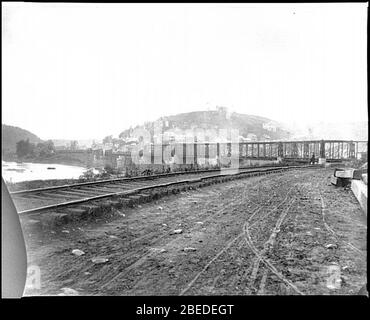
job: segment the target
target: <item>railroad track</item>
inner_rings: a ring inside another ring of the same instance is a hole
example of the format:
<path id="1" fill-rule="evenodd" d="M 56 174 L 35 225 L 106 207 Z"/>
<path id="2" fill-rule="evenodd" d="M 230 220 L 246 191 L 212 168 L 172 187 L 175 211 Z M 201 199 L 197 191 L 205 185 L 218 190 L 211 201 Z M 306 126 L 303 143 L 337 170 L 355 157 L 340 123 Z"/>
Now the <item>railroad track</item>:
<path id="1" fill-rule="evenodd" d="M 73 208 L 76 212 L 76 207 L 84 207 L 87 203 L 110 199 L 121 198 L 125 198 L 129 199 L 138 195 L 142 195 L 155 189 L 172 187 L 185 184 L 187 185 L 202 184 L 215 179 L 227 180 L 236 178 L 281 172 L 286 170 L 302 168 L 311 168 L 316 166 L 300 165 L 302 166 L 278 166 L 266 167 L 244 168 L 238 169 L 236 173 L 231 170 L 210 170 L 174 173 L 128 178 L 120 178 L 58 186 L 10 192 L 18 212 L 20 215 L 35 214 L 50 211 L 57 211 L 63 208 Z"/>
<path id="2" fill-rule="evenodd" d="M 105 283 L 101 287 L 101 289 L 105 289 L 116 281 L 122 281 L 132 270 L 133 265 L 141 267 L 145 262 L 153 253 L 152 251 L 148 251 L 146 247 L 143 246 L 139 249 L 142 254 L 136 259 L 127 264 L 127 268 L 120 272 L 112 273 L 107 274 L 107 279 L 104 279 Z M 228 203 L 221 203 L 220 208 L 205 218 L 197 215 L 192 217 L 186 216 L 182 217 L 181 221 L 182 223 L 191 224 L 200 220 L 205 223 L 211 219 L 215 219 L 215 216 L 224 214 L 240 207 L 246 199 L 245 197 L 248 193 L 246 190 L 243 195 L 239 200 Z M 197 274 L 195 278 L 189 283 L 187 288 L 182 294 L 189 290 L 196 282 L 199 277 L 204 274 L 208 267 L 213 263 L 224 253 L 226 249 L 234 245 L 236 241 L 241 239 L 241 235 L 240 235 L 232 241 L 227 248 L 223 248 L 222 252 L 217 254 L 212 260 L 208 262 L 205 268 Z M 152 233 L 150 233 L 150 247 L 156 247 L 158 243 L 160 243 L 161 239 L 169 235 L 171 231 L 163 233 L 158 229 L 154 229 Z M 165 245 L 168 245 L 178 240 L 175 238 Z M 135 287 L 140 283 L 141 279 L 133 286 Z M 127 257 L 124 261 L 129 261 L 131 257 Z M 209 200 L 208 204 L 213 200 Z M 249 200 L 248 200 L 251 204 L 253 203 Z M 244 239 L 243 241 L 243 247 L 244 245 Z"/>
<path id="3" fill-rule="evenodd" d="M 255 205 L 253 206 L 255 207 L 250 210 L 248 219 L 242 227 L 241 232 L 232 239 L 218 252 L 190 282 L 188 282 L 184 289 L 180 293 L 180 295 L 185 295 L 195 284 L 202 274 L 206 273 L 209 268 L 212 264 L 216 263 L 219 258 L 230 250 L 235 245 L 239 246 L 239 249 L 247 245 L 247 247 L 251 249 L 253 255 L 257 257 L 258 263 L 265 262 L 262 257 L 260 252 L 256 249 L 252 242 L 245 242 L 245 228 L 246 224 L 249 224 L 252 219 L 257 215 L 257 220 L 250 224 L 248 228 L 258 222 L 262 217 L 258 216 L 262 211 L 262 216 L 269 214 L 274 211 L 279 207 L 283 205 L 287 200 L 292 188 L 290 188 L 285 198 L 272 208 L 269 208 L 268 203 L 273 199 L 274 195 L 268 198 L 266 202 L 262 205 L 257 203 L 250 199 L 247 200 L 249 204 Z M 253 273 L 252 266 L 244 273 L 246 274 Z M 240 207 L 243 201 L 238 202 L 240 203 L 235 204 L 235 207 Z M 286 282 L 286 278 L 280 277 L 281 282 Z M 252 294 L 248 287 L 247 294 Z M 250 248 L 250 244 L 252 244 L 252 248 Z M 252 283 L 249 281 L 249 285 Z M 242 206 L 245 207 L 245 204 Z M 252 261 L 255 262 L 256 260 Z M 251 275 L 247 276 L 250 277 Z"/>

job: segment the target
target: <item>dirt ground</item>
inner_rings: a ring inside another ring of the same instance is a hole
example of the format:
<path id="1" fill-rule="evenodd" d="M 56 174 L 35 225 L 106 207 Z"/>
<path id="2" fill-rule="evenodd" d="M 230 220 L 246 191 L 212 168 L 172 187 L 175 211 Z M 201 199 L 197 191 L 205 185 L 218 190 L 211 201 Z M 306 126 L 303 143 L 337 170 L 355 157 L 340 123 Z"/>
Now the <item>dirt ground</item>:
<path id="1" fill-rule="evenodd" d="M 329 184 L 333 169 L 316 169 L 294 170 L 283 173 L 249 178 L 227 182 L 173 195 L 123 211 L 111 218 L 98 219 L 94 222 L 66 225 L 62 228 L 26 234 L 28 265 L 40 267 L 41 273 L 41 288 L 37 289 L 29 284 L 24 295 L 53 295 L 64 294 L 97 295 L 288 295 L 296 294 L 313 295 L 341 295 L 356 294 L 366 282 L 366 247 L 367 223 L 359 205 L 349 189 L 337 188 Z M 75 249 L 83 250 L 84 255 L 78 256 L 71 253 Z M 100 263 L 92 262 L 93 258 L 105 258 Z"/>

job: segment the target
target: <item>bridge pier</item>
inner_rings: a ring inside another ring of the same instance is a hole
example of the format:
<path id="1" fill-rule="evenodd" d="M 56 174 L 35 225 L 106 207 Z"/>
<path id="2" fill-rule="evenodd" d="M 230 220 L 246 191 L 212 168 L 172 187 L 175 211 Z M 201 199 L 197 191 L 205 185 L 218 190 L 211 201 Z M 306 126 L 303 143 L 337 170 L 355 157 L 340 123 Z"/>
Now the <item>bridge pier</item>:
<path id="1" fill-rule="evenodd" d="M 204 154 L 205 160 L 205 165 L 208 166 L 209 164 L 209 143 L 206 143 L 205 146 L 205 156 Z"/>
<path id="2" fill-rule="evenodd" d="M 278 160 L 280 156 L 280 158 L 283 158 L 284 154 L 283 153 L 283 143 L 281 142 L 279 142 L 278 147 Z"/>
<path id="3" fill-rule="evenodd" d="M 320 145 L 320 156 L 318 162 L 321 165 L 325 165 L 326 161 L 325 150 L 325 144 L 324 140 L 321 140 Z"/>
<path id="4" fill-rule="evenodd" d="M 356 147 L 354 142 L 352 141 L 350 141 L 349 146 L 349 157 L 353 159 L 354 158 L 356 157 Z"/>

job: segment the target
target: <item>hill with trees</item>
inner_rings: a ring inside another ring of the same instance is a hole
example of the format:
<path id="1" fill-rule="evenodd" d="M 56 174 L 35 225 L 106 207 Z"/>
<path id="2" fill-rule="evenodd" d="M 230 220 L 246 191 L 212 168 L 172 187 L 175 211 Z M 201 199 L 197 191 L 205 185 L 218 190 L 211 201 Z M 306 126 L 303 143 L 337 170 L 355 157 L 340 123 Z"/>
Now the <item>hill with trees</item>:
<path id="1" fill-rule="evenodd" d="M 29 143 L 35 144 L 43 142 L 38 136 L 27 130 L 18 127 L 2 124 L 2 154 L 16 154 L 16 143 L 22 140 L 27 141 L 28 138 Z"/>
<path id="2" fill-rule="evenodd" d="M 235 113 L 229 113 L 225 107 L 218 107 L 217 110 L 205 111 L 199 111 L 179 114 L 170 116 L 162 117 L 156 121 L 158 121 L 162 121 L 165 125 L 163 129 L 164 131 L 173 129 L 173 128 L 182 130 L 197 129 L 214 129 L 217 133 L 219 129 L 226 129 L 230 128 L 239 130 L 239 134 L 245 138 L 253 136 L 256 140 L 277 140 L 288 139 L 291 134 L 285 127 L 277 122 L 267 118 L 251 115 Z M 142 125 L 138 125 L 134 128 L 132 128 L 122 131 L 119 135 L 120 138 L 128 138 L 133 129 L 139 128 L 143 128 L 147 130 L 152 134 L 154 133 L 154 126 L 155 122 L 148 122 Z"/>
<path id="3" fill-rule="evenodd" d="M 72 154 L 58 153 L 52 140 L 43 141 L 39 137 L 32 133 L 19 127 L 10 126 L 2 124 L 2 161 L 21 161 L 39 163 L 50 163 L 81 166 L 86 166 L 85 160 L 84 162 L 77 156 Z"/>

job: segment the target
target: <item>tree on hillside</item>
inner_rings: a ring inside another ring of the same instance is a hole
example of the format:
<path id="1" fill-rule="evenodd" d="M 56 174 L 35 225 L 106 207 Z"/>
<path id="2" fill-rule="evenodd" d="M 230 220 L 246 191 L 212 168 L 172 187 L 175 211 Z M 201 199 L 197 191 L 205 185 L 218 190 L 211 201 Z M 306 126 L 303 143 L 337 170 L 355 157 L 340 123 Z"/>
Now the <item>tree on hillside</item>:
<path id="1" fill-rule="evenodd" d="M 111 134 L 110 136 L 106 136 L 103 140 L 103 144 L 112 143 L 113 141 L 113 137 Z"/>
<path id="2" fill-rule="evenodd" d="M 130 135 L 128 130 L 126 130 L 124 131 L 119 134 L 119 138 L 121 139 L 125 139 L 129 137 L 129 135 Z"/>
<path id="3" fill-rule="evenodd" d="M 47 140 L 46 142 L 46 146 L 49 151 L 51 151 L 55 152 L 55 146 L 53 141 L 51 140 Z"/>
<path id="4" fill-rule="evenodd" d="M 47 140 L 49 141 L 39 143 L 37 144 L 35 149 L 34 152 L 35 156 L 40 157 L 48 157 L 55 153 L 55 149 L 54 144 L 51 140 Z"/>
<path id="5" fill-rule="evenodd" d="M 25 140 L 21 140 L 16 143 L 16 153 L 19 158 L 24 157 L 28 155 L 32 155 L 34 151 L 35 147 L 35 145 L 29 142 L 29 139 Z"/>
<path id="6" fill-rule="evenodd" d="M 118 137 L 121 139 L 123 139 L 130 138 L 132 134 L 134 129 L 133 129 L 131 125 L 130 128 L 125 130 L 120 133 Z"/>

